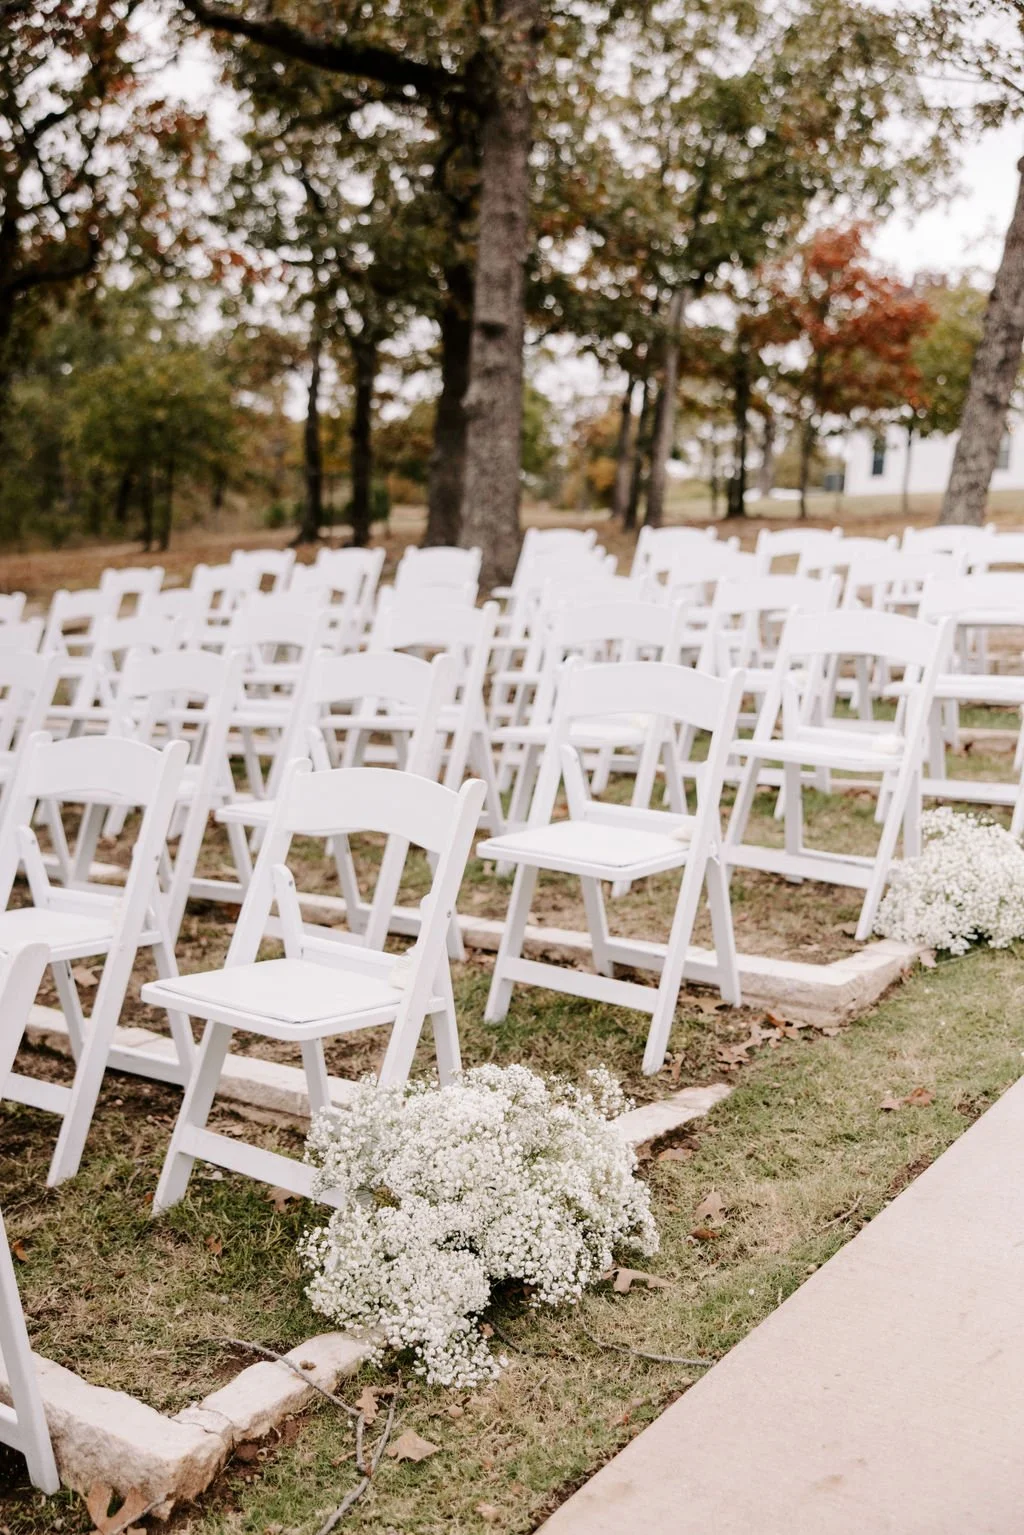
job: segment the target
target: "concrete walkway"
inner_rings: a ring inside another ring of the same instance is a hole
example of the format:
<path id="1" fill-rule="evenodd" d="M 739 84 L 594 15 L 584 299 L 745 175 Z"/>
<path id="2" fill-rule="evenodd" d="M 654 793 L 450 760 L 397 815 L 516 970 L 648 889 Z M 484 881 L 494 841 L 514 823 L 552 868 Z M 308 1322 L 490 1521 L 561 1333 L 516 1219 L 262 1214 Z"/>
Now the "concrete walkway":
<path id="1" fill-rule="evenodd" d="M 1024 1084 L 1021 1080 L 877 1218 L 541 1527 L 545 1535 L 868 1535 L 1018 1535 L 1024 1532 Z"/>

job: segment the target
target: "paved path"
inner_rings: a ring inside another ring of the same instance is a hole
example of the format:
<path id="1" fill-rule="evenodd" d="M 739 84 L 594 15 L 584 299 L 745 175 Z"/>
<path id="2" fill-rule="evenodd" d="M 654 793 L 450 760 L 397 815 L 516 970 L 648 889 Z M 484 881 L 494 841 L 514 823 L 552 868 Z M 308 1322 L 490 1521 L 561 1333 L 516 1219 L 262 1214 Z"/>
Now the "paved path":
<path id="1" fill-rule="evenodd" d="M 1024 1530 L 1024 1084 L 1021 1080 L 877 1218 L 542 1526 L 543 1535 L 861 1535 L 1021 1535 Z"/>

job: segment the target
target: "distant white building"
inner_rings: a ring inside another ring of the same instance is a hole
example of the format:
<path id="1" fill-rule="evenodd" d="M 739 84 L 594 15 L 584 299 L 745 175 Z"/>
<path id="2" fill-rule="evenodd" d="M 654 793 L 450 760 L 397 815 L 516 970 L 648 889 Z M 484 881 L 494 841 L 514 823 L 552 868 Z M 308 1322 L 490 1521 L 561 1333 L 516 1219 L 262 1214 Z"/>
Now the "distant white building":
<path id="1" fill-rule="evenodd" d="M 944 492 L 948 481 L 957 439 L 956 435 L 935 435 L 911 440 L 909 467 L 907 461 L 908 440 L 905 430 L 898 426 L 891 426 L 876 433 L 864 430 L 853 432 L 845 442 L 845 492 L 850 496 L 901 495 L 905 485 L 910 494 Z M 1024 419 L 1016 419 L 1003 439 L 991 485 L 991 490 L 1024 490 Z"/>

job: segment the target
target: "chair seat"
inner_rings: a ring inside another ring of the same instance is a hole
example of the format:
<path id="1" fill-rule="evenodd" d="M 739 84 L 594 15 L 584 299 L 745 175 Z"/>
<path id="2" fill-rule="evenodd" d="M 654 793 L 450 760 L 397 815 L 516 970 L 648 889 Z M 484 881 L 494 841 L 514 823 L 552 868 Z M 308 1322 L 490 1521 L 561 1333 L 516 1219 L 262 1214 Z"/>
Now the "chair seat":
<path id="1" fill-rule="evenodd" d="M 573 723 L 570 733 L 571 743 L 577 747 L 598 749 L 621 746 L 642 747 L 647 739 L 649 722 L 638 716 L 623 716 L 618 719 L 596 719 L 592 721 L 580 720 Z M 545 745 L 551 733 L 551 724 L 501 727 L 491 733 L 494 744 Z"/>
<path id="2" fill-rule="evenodd" d="M 228 1023 L 234 1027 L 284 1040 L 310 1039 L 393 1021 L 403 994 L 385 979 L 336 965 L 321 965 L 311 961 L 285 958 L 228 967 L 220 970 L 154 981 L 142 987 L 142 1000 L 148 1004 L 185 1012 L 192 1016 Z"/>
<path id="3" fill-rule="evenodd" d="M 245 826 L 265 826 L 269 824 L 276 800 L 272 798 L 258 800 L 254 798 L 241 798 L 219 808 L 214 812 L 214 819 L 221 824 L 239 824 Z"/>
<path id="4" fill-rule="evenodd" d="M 756 756 L 765 761 L 843 769 L 852 772 L 876 773 L 896 771 L 902 764 L 905 747 L 902 736 L 880 735 L 874 738 L 851 729 L 849 733 L 841 731 L 811 731 L 793 738 L 756 742 L 749 738 L 741 738 L 734 741 L 730 751 L 741 756 Z M 898 749 L 890 749 L 890 742 L 898 743 Z"/>
<path id="5" fill-rule="evenodd" d="M 113 917 L 83 915 L 31 907 L 11 909 L 0 914 L 0 949 L 9 949 L 33 942 L 44 942 L 50 947 L 51 959 L 56 961 L 73 960 L 105 953 L 115 937 Z"/>
<path id="6" fill-rule="evenodd" d="M 635 879 L 681 866 L 687 859 L 688 843 L 673 835 L 625 826 L 607 826 L 590 821 L 568 820 L 556 822 L 544 827 L 528 828 L 486 840 L 477 846 L 477 857 L 605 879 Z"/>

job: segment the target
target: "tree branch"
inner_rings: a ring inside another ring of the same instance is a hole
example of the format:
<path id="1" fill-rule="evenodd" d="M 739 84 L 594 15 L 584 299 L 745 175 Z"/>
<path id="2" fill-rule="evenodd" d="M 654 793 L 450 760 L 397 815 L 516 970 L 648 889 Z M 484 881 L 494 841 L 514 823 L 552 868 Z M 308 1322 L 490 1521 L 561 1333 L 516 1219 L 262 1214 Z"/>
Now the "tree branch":
<path id="1" fill-rule="evenodd" d="M 378 46 L 354 43 L 340 37 L 323 38 L 278 18 L 256 20 L 207 0 L 182 0 L 185 9 L 204 26 L 261 44 L 284 56 L 336 73 L 348 74 L 392 86 L 409 87 L 421 94 L 432 97 L 463 87 L 462 77 L 443 68 L 405 57 L 399 52 Z"/>

